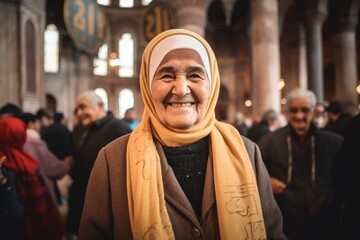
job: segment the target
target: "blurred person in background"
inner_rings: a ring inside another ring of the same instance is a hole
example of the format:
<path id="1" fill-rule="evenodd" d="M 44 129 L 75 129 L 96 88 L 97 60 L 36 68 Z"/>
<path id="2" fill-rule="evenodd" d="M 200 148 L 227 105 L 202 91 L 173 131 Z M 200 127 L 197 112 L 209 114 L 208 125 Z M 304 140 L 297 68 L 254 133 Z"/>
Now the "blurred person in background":
<path id="1" fill-rule="evenodd" d="M 265 135 L 268 133 L 273 131 L 279 128 L 279 120 L 278 122 L 279 115 L 275 110 L 271 109 L 265 111 L 262 115 L 261 121 L 258 123 L 254 123 L 250 129 L 249 130 L 247 136 L 248 138 L 256 143 L 259 143 L 260 139 Z"/>
<path id="2" fill-rule="evenodd" d="M 328 107 L 326 107 L 326 110 L 328 118 L 327 125 L 326 123 L 325 129 L 336 133 L 340 135 L 344 136 L 344 132 L 346 124 L 350 120 L 351 116 L 349 113 L 347 113 L 345 104 L 341 101 L 330 101 L 330 103 Z"/>
<path id="3" fill-rule="evenodd" d="M 46 143 L 41 139 L 40 135 L 40 131 L 41 127 L 40 120 L 32 113 L 27 112 L 22 115 L 21 119 L 23 120 L 27 127 L 26 132 L 26 139 L 24 147 L 24 152 L 28 153 L 38 161 L 40 170 L 44 177 L 45 182 L 53 199 L 54 203 L 61 204 L 58 197 L 57 182 L 55 181 L 66 175 L 70 171 L 73 161 L 72 157 L 65 158 L 64 161 L 55 156 L 49 149 Z"/>
<path id="4" fill-rule="evenodd" d="M 72 135 L 70 131 L 67 127 L 66 124 L 66 120 L 63 113 L 57 112 L 54 117 L 54 122 L 48 127 L 43 136 L 43 140 L 44 140 L 51 151 L 53 153 L 60 159 L 64 159 L 65 157 L 72 156 L 73 146 L 72 139 Z"/>
<path id="5" fill-rule="evenodd" d="M 317 103 L 315 107 L 314 112 L 313 121 L 314 123 L 317 128 L 321 128 L 325 127 L 325 126 L 327 122 L 327 118 L 325 108 L 323 104 L 319 103 Z"/>
<path id="6" fill-rule="evenodd" d="M 125 115 L 123 119 L 130 128 L 132 130 L 136 129 L 135 128 L 139 123 L 139 121 L 137 113 L 135 108 L 130 108 L 125 111 Z"/>
<path id="7" fill-rule="evenodd" d="M 47 128 L 52 124 L 53 124 L 54 121 L 53 116 L 54 118 L 53 113 L 46 109 L 42 108 L 41 108 L 36 112 L 36 116 L 40 121 L 41 126 L 40 133 L 41 137 L 43 137 Z"/>
<path id="8" fill-rule="evenodd" d="M 87 91 L 80 94 L 76 100 L 76 115 L 79 121 L 73 131 L 74 167 L 71 176 L 73 181 L 70 189 L 68 205 L 69 207 L 66 226 L 69 233 L 76 236 L 78 233 L 83 206 L 85 197 L 85 193 L 92 168 L 99 151 L 102 148 L 110 142 L 115 139 L 131 132 L 131 130 L 128 125 L 119 119 L 118 119 L 110 112 L 105 112 L 104 104 L 101 98 L 93 91 Z"/>
<path id="9" fill-rule="evenodd" d="M 248 132 L 248 127 L 245 122 L 245 117 L 243 113 L 241 112 L 237 112 L 235 115 L 235 120 L 234 118 L 233 126 L 238 130 L 241 135 L 246 136 L 247 136 Z"/>
<path id="10" fill-rule="evenodd" d="M 344 129 L 344 140 L 340 152 L 339 157 L 336 162 L 335 169 L 336 191 L 336 199 L 339 203 L 340 210 L 341 210 L 339 218 L 340 222 L 339 234 L 336 239 L 352 239 L 356 238 L 360 224 L 360 195 L 359 188 L 355 186 L 358 180 L 360 165 L 359 157 L 360 155 L 360 114 L 357 114 L 350 119 Z"/>
<path id="11" fill-rule="evenodd" d="M 23 151 L 23 147 L 25 143 L 26 135 L 26 127 L 24 122 L 17 118 L 10 117 L 6 118 L 0 118 L 0 152 L 6 156 L 6 161 L 3 162 L 3 166 L 15 173 L 17 190 L 25 210 L 24 223 L 25 225 L 26 239 L 33 240 L 50 240 L 48 239 L 59 240 L 62 238 L 64 231 L 59 211 L 51 196 L 42 176 L 40 172 L 39 162 L 29 154 Z"/>
<path id="12" fill-rule="evenodd" d="M 44 133 L 43 138 L 51 152 L 58 158 L 62 160 L 67 159 L 73 163 L 73 149 L 72 134 L 66 125 L 66 119 L 63 113 L 59 112 L 56 112 L 54 118 L 54 122 L 48 127 Z M 68 201 L 69 195 L 69 188 L 71 184 L 71 178 L 68 173 L 65 176 L 57 180 L 55 186 L 55 190 L 58 203 L 65 205 Z"/>
<path id="13" fill-rule="evenodd" d="M 288 125 L 266 135 L 260 140 L 259 145 L 264 162 L 268 170 L 271 180 L 273 192 L 276 200 L 282 212 L 284 220 L 284 232 L 291 240 L 330 239 L 333 237 L 334 223 L 334 203 L 332 199 L 334 188 L 333 168 L 336 157 L 339 152 L 342 141 L 342 137 L 340 135 L 321 129 L 316 128 L 312 121 L 316 102 L 316 97 L 312 91 L 298 88 L 292 91 L 287 95 L 286 112 L 287 110 Z"/>
<path id="14" fill-rule="evenodd" d="M 23 112 L 22 111 L 17 105 L 10 103 L 8 103 L 4 105 L 0 108 L 0 118 L 11 117 L 20 117 Z"/>

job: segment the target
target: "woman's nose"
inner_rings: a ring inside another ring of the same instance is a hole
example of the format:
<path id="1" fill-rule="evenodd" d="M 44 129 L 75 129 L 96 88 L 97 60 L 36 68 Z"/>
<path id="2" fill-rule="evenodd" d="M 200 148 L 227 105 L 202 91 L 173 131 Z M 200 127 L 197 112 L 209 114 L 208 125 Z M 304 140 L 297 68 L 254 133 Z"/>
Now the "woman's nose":
<path id="1" fill-rule="evenodd" d="M 174 82 L 174 85 L 172 89 L 172 93 L 181 97 L 186 95 L 186 94 L 190 93 L 190 89 L 188 85 L 189 83 L 186 78 L 185 76 L 177 76 Z"/>

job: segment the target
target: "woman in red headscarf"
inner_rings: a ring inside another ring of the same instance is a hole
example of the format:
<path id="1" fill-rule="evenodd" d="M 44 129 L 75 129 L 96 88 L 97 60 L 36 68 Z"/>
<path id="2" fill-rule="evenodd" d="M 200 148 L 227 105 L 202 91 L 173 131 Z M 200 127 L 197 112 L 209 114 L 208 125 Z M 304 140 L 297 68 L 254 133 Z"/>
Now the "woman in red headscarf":
<path id="1" fill-rule="evenodd" d="M 56 240 L 62 238 L 63 230 L 60 215 L 58 210 L 51 198 L 51 196 L 39 172 L 39 168 L 38 161 L 22 150 L 26 139 L 26 130 L 25 125 L 20 119 L 14 118 L 4 118 L 0 120 L 0 152 L 6 156 L 6 160 L 2 165 L 16 173 L 16 185 L 18 193 L 25 208 L 25 226 L 28 239 L 45 240 L 52 239 Z"/>

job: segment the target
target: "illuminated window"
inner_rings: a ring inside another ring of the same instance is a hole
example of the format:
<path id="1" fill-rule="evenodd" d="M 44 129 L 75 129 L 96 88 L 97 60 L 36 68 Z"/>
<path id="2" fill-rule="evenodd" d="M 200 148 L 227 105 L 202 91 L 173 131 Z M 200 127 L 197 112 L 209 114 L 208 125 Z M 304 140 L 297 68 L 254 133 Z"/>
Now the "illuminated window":
<path id="1" fill-rule="evenodd" d="M 120 0 L 119 2 L 119 6 L 122 7 L 126 8 L 130 8 L 134 6 L 134 1 L 132 0 Z"/>
<path id="2" fill-rule="evenodd" d="M 123 118 L 127 109 L 134 107 L 134 96 L 133 92 L 129 89 L 125 89 L 127 88 L 123 89 L 119 92 L 119 117 L 122 118 Z"/>
<path id="3" fill-rule="evenodd" d="M 107 63 L 108 53 L 108 46 L 109 45 L 105 44 L 103 46 L 99 48 L 98 54 L 96 58 L 94 58 L 93 65 L 94 66 L 93 71 L 94 75 L 105 76 L 108 74 L 108 67 Z"/>
<path id="4" fill-rule="evenodd" d="M 97 88 L 94 90 L 97 95 L 100 96 L 100 97 L 102 100 L 104 104 L 104 108 L 107 112 L 108 108 L 108 95 L 105 89 L 101 88 Z"/>
<path id="5" fill-rule="evenodd" d="M 45 72 L 55 73 L 58 72 L 59 68 L 59 32 L 57 28 L 54 24 L 49 24 L 46 28 L 44 32 L 44 68 Z"/>
<path id="6" fill-rule="evenodd" d="M 142 5 L 145 6 L 149 5 L 152 1 L 153 0 L 142 0 Z"/>
<path id="7" fill-rule="evenodd" d="M 129 33 L 123 33 L 119 41 L 119 54 L 118 54 L 120 62 L 119 71 L 119 76 L 122 77 L 133 77 L 134 75 L 134 41 L 131 34 Z"/>
<path id="8" fill-rule="evenodd" d="M 107 6 L 110 5 L 110 0 L 97 0 L 97 3 L 101 5 Z"/>

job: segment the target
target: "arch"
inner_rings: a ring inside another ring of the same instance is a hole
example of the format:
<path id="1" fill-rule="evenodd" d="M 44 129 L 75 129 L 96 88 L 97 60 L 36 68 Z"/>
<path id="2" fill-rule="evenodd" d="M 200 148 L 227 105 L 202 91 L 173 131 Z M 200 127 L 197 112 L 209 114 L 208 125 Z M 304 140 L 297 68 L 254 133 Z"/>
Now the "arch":
<path id="1" fill-rule="evenodd" d="M 108 46 L 107 44 L 103 44 L 99 49 L 98 52 L 97 57 L 94 58 L 93 63 L 93 71 L 94 75 L 101 76 L 106 76 L 108 73 L 108 65 L 107 61 L 108 57 Z"/>
<path id="2" fill-rule="evenodd" d="M 103 88 L 97 88 L 94 90 L 97 95 L 99 95 L 102 100 L 104 104 L 104 108 L 107 112 L 108 108 L 108 96 L 107 91 Z"/>
<path id="3" fill-rule="evenodd" d="M 101 5 L 108 6 L 110 5 L 110 0 L 97 0 L 97 3 Z"/>
<path id="4" fill-rule="evenodd" d="M 134 5 L 134 0 L 119 0 L 119 6 L 125 8 L 132 8 Z"/>
<path id="5" fill-rule="evenodd" d="M 149 5 L 152 1 L 153 0 L 142 0 L 142 5 L 145 6 Z"/>
<path id="6" fill-rule="evenodd" d="M 44 68 L 45 72 L 53 73 L 57 73 L 59 70 L 59 32 L 55 24 L 48 24 L 44 32 Z"/>
<path id="7" fill-rule="evenodd" d="M 119 71 L 119 76 L 122 77 L 133 77 L 134 75 L 134 40 L 132 34 L 128 32 L 124 32 L 121 36 L 118 43 L 119 49 L 118 47 L 119 51 L 118 54 L 120 62 Z"/>
<path id="8" fill-rule="evenodd" d="M 133 91 L 127 88 L 125 88 L 121 90 L 120 89 L 118 101 L 119 103 L 119 117 L 122 118 L 124 117 L 125 111 L 129 108 L 135 107 L 134 106 L 134 95 Z"/>

